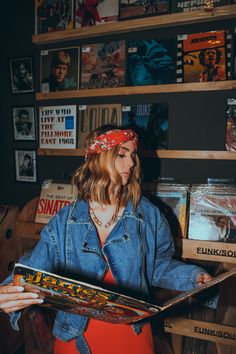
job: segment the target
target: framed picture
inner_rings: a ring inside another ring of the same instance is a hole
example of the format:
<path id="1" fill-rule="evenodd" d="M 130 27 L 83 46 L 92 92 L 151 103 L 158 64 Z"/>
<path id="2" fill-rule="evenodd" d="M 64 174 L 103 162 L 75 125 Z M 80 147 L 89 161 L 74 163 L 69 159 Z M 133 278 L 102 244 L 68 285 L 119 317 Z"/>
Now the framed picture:
<path id="1" fill-rule="evenodd" d="M 36 133 L 35 114 L 35 110 L 34 106 L 24 106 L 20 107 L 13 107 L 12 110 L 13 131 L 14 133 L 14 140 L 20 141 L 21 140 L 35 141 L 36 139 Z"/>
<path id="2" fill-rule="evenodd" d="M 29 150 L 23 149 L 25 150 L 15 150 L 15 165 L 16 181 L 21 182 L 29 182 L 36 183 L 37 181 L 36 160 L 36 150 Z"/>
<path id="3" fill-rule="evenodd" d="M 21 58 L 16 58 L 10 59 L 10 63 L 11 85 L 12 94 L 33 92 L 34 90 L 33 79 L 33 75 L 32 58 L 30 57 L 23 57 Z"/>

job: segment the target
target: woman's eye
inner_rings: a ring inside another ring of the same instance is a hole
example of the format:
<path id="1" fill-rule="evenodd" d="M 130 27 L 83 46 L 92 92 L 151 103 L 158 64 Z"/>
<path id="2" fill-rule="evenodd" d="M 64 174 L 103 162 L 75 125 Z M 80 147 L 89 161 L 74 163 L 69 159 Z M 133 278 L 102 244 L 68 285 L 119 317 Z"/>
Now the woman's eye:
<path id="1" fill-rule="evenodd" d="M 119 154 L 117 155 L 121 158 L 124 158 L 126 156 L 123 154 Z"/>

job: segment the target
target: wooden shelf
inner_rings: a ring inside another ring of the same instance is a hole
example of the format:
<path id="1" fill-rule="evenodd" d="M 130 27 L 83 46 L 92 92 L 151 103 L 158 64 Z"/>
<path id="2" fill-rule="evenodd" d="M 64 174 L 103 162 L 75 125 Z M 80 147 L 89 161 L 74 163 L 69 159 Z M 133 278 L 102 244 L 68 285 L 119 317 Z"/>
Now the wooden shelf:
<path id="1" fill-rule="evenodd" d="M 171 159 L 200 159 L 221 160 L 236 160 L 236 153 L 227 151 L 209 151 L 187 150 L 153 150 L 151 151 L 142 151 L 140 156 L 147 157 L 151 157 Z M 43 156 L 84 156 L 85 154 L 84 149 L 47 149 L 39 148 L 37 151 L 38 155 Z"/>
<path id="2" fill-rule="evenodd" d="M 187 92 L 208 91 L 231 90 L 236 89 L 236 80 L 229 80 L 228 81 L 208 82 L 204 83 L 200 82 L 198 83 L 189 83 L 167 84 L 160 85 L 138 86 L 134 86 L 118 87 L 110 88 L 88 89 L 84 90 L 62 91 L 53 92 L 45 93 L 40 92 L 36 93 L 36 100 L 64 99 L 71 98 L 79 98 L 100 97 L 117 96 L 138 95 L 142 95 L 145 93 L 151 94 L 170 93 Z"/>
<path id="3" fill-rule="evenodd" d="M 181 256 L 186 259 L 191 259 L 209 261 L 221 262 L 225 262 L 229 264 L 236 264 L 236 244 L 212 241 L 207 241 L 187 239 L 182 239 L 181 241 L 182 245 L 180 247 L 182 248 L 182 252 Z"/>
<path id="4" fill-rule="evenodd" d="M 236 4 L 219 7 L 215 7 L 212 11 L 201 10 L 184 13 L 177 13 L 158 16 L 121 21 L 93 26 L 81 28 L 36 35 L 32 35 L 32 42 L 38 45 L 63 41 L 75 40 L 76 39 L 93 38 L 108 35 L 114 35 L 129 32 L 135 32 L 154 29 L 199 23 L 216 21 L 217 20 L 224 20 L 236 17 Z"/>
<path id="5" fill-rule="evenodd" d="M 191 337 L 215 342 L 232 346 L 235 346 L 236 328 L 232 326 L 226 325 L 221 325 L 221 324 L 202 321 L 190 319 L 180 318 L 169 318 L 165 319 L 164 328 L 165 332 Z M 221 336 L 223 332 L 224 336 Z"/>

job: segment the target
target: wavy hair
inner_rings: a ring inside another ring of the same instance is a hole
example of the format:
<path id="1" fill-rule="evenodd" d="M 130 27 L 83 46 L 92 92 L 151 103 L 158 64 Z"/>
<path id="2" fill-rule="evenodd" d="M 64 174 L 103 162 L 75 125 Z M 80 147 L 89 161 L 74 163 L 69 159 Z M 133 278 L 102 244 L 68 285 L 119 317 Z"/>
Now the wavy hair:
<path id="1" fill-rule="evenodd" d="M 120 146 L 116 146 L 110 150 L 95 154 L 89 154 L 83 165 L 78 168 L 75 172 L 72 179 L 72 183 L 76 185 L 78 189 L 78 200 L 89 200 L 104 204 L 111 204 L 111 199 L 110 192 L 115 199 L 120 198 L 120 206 L 125 206 L 130 198 L 135 209 L 141 197 L 140 179 L 141 180 L 140 176 L 141 170 L 139 157 L 135 154 L 134 162 L 134 166 L 130 177 L 129 182 L 126 186 L 122 186 L 122 179 L 115 169 L 115 161 L 119 151 Z M 94 141 L 96 137 L 112 129 L 117 129 L 117 127 L 110 125 L 106 125 L 92 131 L 87 137 L 85 143 L 86 148 Z M 109 169 L 114 176 L 114 183 L 111 181 Z"/>

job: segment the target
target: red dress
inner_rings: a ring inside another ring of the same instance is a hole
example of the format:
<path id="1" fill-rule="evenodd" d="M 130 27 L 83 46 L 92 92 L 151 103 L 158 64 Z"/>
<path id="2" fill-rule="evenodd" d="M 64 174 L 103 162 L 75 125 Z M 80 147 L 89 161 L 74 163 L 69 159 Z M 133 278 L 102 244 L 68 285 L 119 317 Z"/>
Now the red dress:
<path id="1" fill-rule="evenodd" d="M 84 333 L 84 336 L 92 354 L 145 354 L 154 354 L 153 338 L 152 336 L 151 325 L 148 323 L 143 326 L 141 334 L 136 335 L 131 325 L 125 324 L 114 324 L 93 319 L 90 319 L 89 325 Z M 74 354 L 79 354 L 75 344 L 75 339 L 71 340 L 68 342 L 64 342 L 57 338 L 56 337 L 55 343 L 54 354 L 63 354 L 67 353 Z M 107 284 L 115 284 L 113 276 L 109 267 L 102 283 Z"/>

